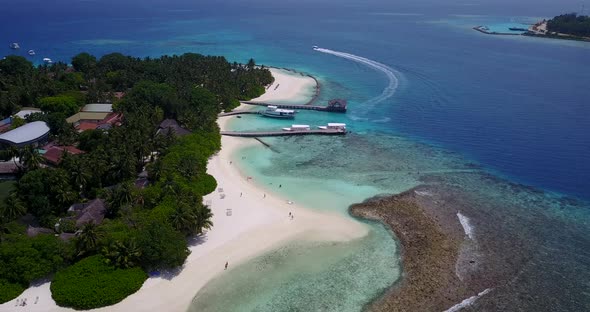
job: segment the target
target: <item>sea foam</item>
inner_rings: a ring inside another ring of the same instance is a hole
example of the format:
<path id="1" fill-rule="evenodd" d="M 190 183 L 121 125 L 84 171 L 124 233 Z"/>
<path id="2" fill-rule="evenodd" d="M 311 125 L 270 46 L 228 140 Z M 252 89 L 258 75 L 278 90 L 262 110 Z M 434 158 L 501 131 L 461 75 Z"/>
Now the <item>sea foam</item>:
<path id="1" fill-rule="evenodd" d="M 465 233 L 469 238 L 473 240 L 474 238 L 473 227 L 470 222 L 470 219 L 459 212 L 458 211 L 457 215 L 460 222 L 463 228 Z"/>
<path id="2" fill-rule="evenodd" d="M 399 81 L 393 69 L 386 65 L 366 58 L 348 53 L 322 48 L 316 48 L 313 50 L 320 52 L 344 58 L 367 66 L 385 74 L 389 82 L 388 84 L 379 96 L 374 97 L 363 103 L 364 112 L 367 112 L 373 109 L 375 105 L 393 96 L 399 84 Z"/>
<path id="3" fill-rule="evenodd" d="M 476 300 L 490 292 L 491 290 L 492 289 L 488 288 L 474 296 L 468 298 L 459 303 L 444 311 L 445 312 L 453 312 L 460 311 L 460 310 L 473 304 Z"/>

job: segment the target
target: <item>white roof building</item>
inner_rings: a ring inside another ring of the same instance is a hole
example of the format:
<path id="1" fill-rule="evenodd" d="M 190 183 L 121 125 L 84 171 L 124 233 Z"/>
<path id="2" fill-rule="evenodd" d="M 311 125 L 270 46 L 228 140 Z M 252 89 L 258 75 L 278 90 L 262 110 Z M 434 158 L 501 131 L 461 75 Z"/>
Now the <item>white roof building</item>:
<path id="1" fill-rule="evenodd" d="M 36 113 L 40 113 L 41 111 L 40 109 L 34 108 L 24 108 L 17 113 L 13 115 L 22 118 L 20 119 L 24 119 L 31 114 Z"/>
<path id="2" fill-rule="evenodd" d="M 81 111 L 82 112 L 88 112 L 105 113 L 109 113 L 113 111 L 112 106 L 112 104 L 106 104 L 97 103 L 93 104 L 88 104 L 83 107 Z"/>
<path id="3" fill-rule="evenodd" d="M 33 144 L 43 140 L 47 138 L 50 130 L 46 123 L 42 121 L 36 121 L 34 122 L 28 123 L 22 126 L 7 132 L 0 135 L 0 143 L 9 145 L 18 146 L 18 147 Z"/>

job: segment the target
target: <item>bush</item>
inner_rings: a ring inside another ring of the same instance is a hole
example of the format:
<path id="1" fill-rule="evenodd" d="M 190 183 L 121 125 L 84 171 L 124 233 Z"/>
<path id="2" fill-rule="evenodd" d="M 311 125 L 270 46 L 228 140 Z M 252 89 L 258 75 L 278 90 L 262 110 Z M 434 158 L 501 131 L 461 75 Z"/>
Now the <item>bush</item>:
<path id="1" fill-rule="evenodd" d="M 92 309 L 112 305 L 119 302 L 131 294 L 135 293 L 143 284 L 147 278 L 147 274 L 139 268 L 127 269 L 116 269 L 110 266 L 105 263 L 105 258 L 99 255 L 96 255 L 82 260 L 74 265 L 57 273 L 50 287 L 53 298 L 58 305 L 78 309 Z"/>
<path id="2" fill-rule="evenodd" d="M 17 297 L 25 290 L 21 285 L 13 283 L 8 282 L 7 280 L 1 279 L 0 280 L 0 304 L 7 302 Z"/>

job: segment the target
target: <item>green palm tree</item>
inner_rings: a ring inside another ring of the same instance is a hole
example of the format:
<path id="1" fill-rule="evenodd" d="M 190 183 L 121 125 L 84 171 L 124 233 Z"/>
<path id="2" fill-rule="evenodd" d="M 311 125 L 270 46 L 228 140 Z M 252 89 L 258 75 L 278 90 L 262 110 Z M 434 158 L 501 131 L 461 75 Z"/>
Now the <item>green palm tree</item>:
<path id="1" fill-rule="evenodd" d="M 98 226 L 92 222 L 84 224 L 82 228 L 77 234 L 76 246 L 78 251 L 79 256 L 94 252 L 97 248 L 100 240 L 103 236 L 102 232 Z"/>
<path id="2" fill-rule="evenodd" d="M 213 214 L 210 208 L 206 205 L 202 205 L 198 211 L 197 209 L 198 215 L 197 234 L 201 234 L 203 233 L 203 229 L 207 229 L 208 230 L 212 228 L 213 224 L 212 220 Z"/>
<path id="3" fill-rule="evenodd" d="M 195 210 L 184 204 L 180 203 L 176 207 L 174 213 L 170 216 L 170 221 L 173 227 L 178 231 L 182 233 L 187 236 L 189 236 L 196 233 L 198 225 L 198 216 Z"/>
<path id="4" fill-rule="evenodd" d="M 4 203 L 0 204 L 0 218 L 1 218 L 7 221 L 11 221 L 16 219 L 26 213 L 26 208 L 22 202 L 17 196 L 16 192 L 12 191 L 6 199 Z"/>
<path id="5" fill-rule="evenodd" d="M 134 240 L 128 240 L 123 243 L 119 241 L 112 243 L 107 247 L 103 247 L 102 251 L 105 258 L 106 263 L 114 266 L 118 268 L 131 268 L 137 266 L 139 262 L 141 255 L 141 251 L 137 245 Z"/>
<path id="6" fill-rule="evenodd" d="M 22 156 L 21 161 L 27 171 L 38 169 L 43 160 L 43 158 L 36 148 L 32 146 L 28 146 L 22 150 Z"/>

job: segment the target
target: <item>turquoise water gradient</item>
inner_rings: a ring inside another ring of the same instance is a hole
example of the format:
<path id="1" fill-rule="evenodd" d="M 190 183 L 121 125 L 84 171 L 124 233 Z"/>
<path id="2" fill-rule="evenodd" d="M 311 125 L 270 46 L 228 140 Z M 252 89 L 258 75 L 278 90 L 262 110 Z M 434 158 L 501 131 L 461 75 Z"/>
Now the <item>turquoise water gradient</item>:
<path id="1" fill-rule="evenodd" d="M 68 62 L 73 54 L 86 51 L 99 55 L 115 51 L 143 57 L 193 52 L 226 56 L 231 61 L 245 62 L 252 57 L 259 63 L 292 68 L 318 77 L 322 88 L 321 103 L 338 96 L 349 100 L 349 112 L 343 115 L 301 111 L 295 122 L 314 125 L 345 121 L 352 133 L 344 137 L 332 138 L 309 137 L 265 139 L 274 149 L 250 148 L 235 159 L 243 169 L 285 197 L 317 209 L 328 209 L 346 214 L 347 205 L 380 193 L 397 193 L 420 184 L 458 188 L 472 195 L 475 231 L 493 215 L 504 233 L 485 233 L 489 238 L 504 235 L 530 243 L 533 259 L 497 303 L 528 310 L 541 299 L 551 298 L 551 311 L 590 311 L 590 274 L 589 255 L 590 209 L 590 123 L 588 119 L 590 96 L 590 43 L 507 36 L 487 36 L 472 30 L 472 26 L 528 23 L 557 14 L 578 10 L 580 1 L 509 1 L 465 0 L 367 1 L 282 1 L 258 0 L 210 2 L 182 0 L 130 1 L 61 1 L 41 6 L 35 1 L 1 1 L 3 13 L 0 54 L 18 53 L 26 57 L 28 49 L 36 49 L 37 55 L 30 60 L 39 63 L 44 56 Z M 398 278 L 400 265 L 392 236 L 381 225 L 369 224 L 371 236 L 348 244 L 329 246 L 294 244 L 254 259 L 215 280 L 196 296 L 195 307 L 206 307 L 210 310 L 264 310 L 299 309 L 357 311 Z M 400 84 L 392 97 L 371 106 L 365 104 L 388 87 L 388 76 L 360 63 L 311 50 L 313 45 L 351 53 L 386 65 L 394 71 Z M 236 130 L 275 129 L 291 123 L 247 116 L 231 124 Z M 9 42 L 20 42 L 20 52 L 8 49 Z M 222 289 L 225 297 L 215 296 Z"/>

